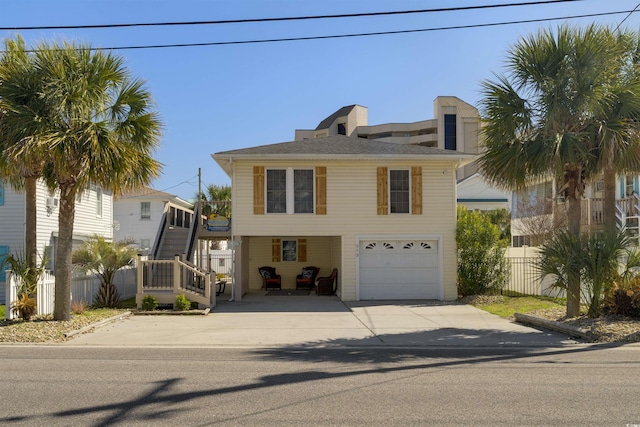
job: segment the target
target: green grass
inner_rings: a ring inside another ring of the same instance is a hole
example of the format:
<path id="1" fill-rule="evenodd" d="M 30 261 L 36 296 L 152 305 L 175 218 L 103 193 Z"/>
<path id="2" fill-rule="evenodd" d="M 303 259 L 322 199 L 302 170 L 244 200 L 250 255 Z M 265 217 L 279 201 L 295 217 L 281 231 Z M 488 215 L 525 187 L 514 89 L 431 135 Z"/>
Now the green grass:
<path id="1" fill-rule="evenodd" d="M 478 308 L 501 317 L 508 318 L 513 317 L 514 313 L 527 313 L 536 310 L 554 308 L 564 308 L 563 304 L 545 298 L 529 296 L 523 296 L 519 297 L 504 297 L 503 301 L 498 303 L 482 304 L 473 304 Z"/>
<path id="2" fill-rule="evenodd" d="M 3 319 L 5 319 L 6 315 L 6 306 L 4 305 L 0 305 L 0 320 Z"/>

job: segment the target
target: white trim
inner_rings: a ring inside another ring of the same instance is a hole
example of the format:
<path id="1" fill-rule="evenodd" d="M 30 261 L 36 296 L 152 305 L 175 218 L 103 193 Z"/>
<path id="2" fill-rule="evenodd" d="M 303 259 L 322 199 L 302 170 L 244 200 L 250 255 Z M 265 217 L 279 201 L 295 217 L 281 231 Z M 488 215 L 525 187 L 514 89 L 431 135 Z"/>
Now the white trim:
<path id="1" fill-rule="evenodd" d="M 394 240 L 436 240 L 438 244 L 438 299 L 442 301 L 444 298 L 444 270 L 443 247 L 443 235 L 425 234 L 377 234 L 373 235 L 355 235 L 356 261 L 356 266 L 355 270 L 356 280 L 356 288 L 355 297 L 356 301 L 360 301 L 360 279 L 359 275 L 360 269 L 360 245 L 361 241 L 372 240 L 381 240 L 385 239 Z"/>

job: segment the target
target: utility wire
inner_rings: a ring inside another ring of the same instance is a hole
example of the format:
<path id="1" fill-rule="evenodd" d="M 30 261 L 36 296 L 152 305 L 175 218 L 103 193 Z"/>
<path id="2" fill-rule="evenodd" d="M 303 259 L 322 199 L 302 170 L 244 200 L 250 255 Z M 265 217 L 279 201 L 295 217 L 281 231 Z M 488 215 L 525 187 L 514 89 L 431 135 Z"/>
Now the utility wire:
<path id="1" fill-rule="evenodd" d="M 151 49 L 193 47 L 233 45 L 283 42 L 315 40 L 333 39 L 372 36 L 402 34 L 465 29 L 498 26 L 551 21 L 593 17 L 613 15 L 625 13 L 634 13 L 635 9 L 631 11 L 621 11 L 559 17 L 511 21 L 492 23 L 476 24 L 420 29 L 391 31 L 362 33 L 335 35 L 284 38 L 218 42 L 183 43 L 171 44 L 120 46 L 113 47 L 91 48 L 88 50 L 128 50 Z M 36 50 L 30 50 L 31 53 Z"/>
<path id="2" fill-rule="evenodd" d="M 634 12 L 640 7 L 640 3 L 638 3 L 634 9 L 628 13 L 626 17 L 618 24 L 615 30 L 616 32 L 620 27 L 632 14 Z"/>
<path id="3" fill-rule="evenodd" d="M 540 5 L 580 1 L 585 0 L 541 0 L 537 1 L 522 3 L 512 3 L 443 8 L 439 8 L 416 10 L 393 11 L 329 15 L 322 15 L 291 17 L 239 19 L 233 20 L 195 21 L 171 22 L 143 23 L 107 24 L 83 25 L 34 26 L 10 27 L 0 27 L 0 30 L 11 31 L 44 30 L 77 29 L 98 29 L 132 27 L 170 26 L 205 25 L 231 24 L 248 23 L 273 22 L 327 19 L 378 16 L 400 15 L 443 12 L 460 11 L 523 6 Z"/>

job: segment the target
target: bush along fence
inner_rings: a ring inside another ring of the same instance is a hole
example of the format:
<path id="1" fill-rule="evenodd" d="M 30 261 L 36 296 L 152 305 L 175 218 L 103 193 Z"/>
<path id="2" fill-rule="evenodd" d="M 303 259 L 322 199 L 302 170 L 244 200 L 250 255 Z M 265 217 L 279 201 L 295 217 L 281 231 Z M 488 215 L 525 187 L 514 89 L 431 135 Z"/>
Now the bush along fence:
<path id="1" fill-rule="evenodd" d="M 100 279 L 94 275 L 86 275 L 75 273 L 71 282 L 71 301 L 86 301 L 90 306 L 93 302 L 100 286 Z M 55 283 L 55 277 L 53 272 L 45 271 L 38 282 L 37 295 L 37 315 L 45 315 L 53 313 L 54 309 Z M 125 299 L 135 297 L 137 288 L 137 269 L 133 267 L 119 270 L 115 275 L 113 282 L 119 292 L 121 299 Z M 8 270 L 6 284 L 6 319 L 12 319 L 16 317 L 11 309 L 11 303 L 18 299 L 18 291 L 20 287 L 19 278 Z"/>
<path id="2" fill-rule="evenodd" d="M 554 287 L 554 276 L 548 276 L 541 280 L 538 265 L 540 259 L 539 253 L 537 248 L 516 248 L 510 247 L 505 255 L 508 262 L 510 273 L 506 286 L 501 290 L 501 294 L 507 296 L 521 296 L 525 295 L 536 296 L 542 296 L 560 300 L 566 298 L 566 293 L 564 289 Z M 582 283 L 581 303 L 586 304 L 589 299 L 588 297 L 589 293 L 586 288 L 587 284 Z"/>

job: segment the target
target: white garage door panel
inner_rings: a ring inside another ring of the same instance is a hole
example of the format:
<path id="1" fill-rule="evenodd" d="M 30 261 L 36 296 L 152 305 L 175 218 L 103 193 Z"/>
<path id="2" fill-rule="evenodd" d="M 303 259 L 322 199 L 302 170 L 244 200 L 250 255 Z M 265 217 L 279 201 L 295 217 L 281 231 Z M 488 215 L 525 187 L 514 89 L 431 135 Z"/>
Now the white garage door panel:
<path id="1" fill-rule="evenodd" d="M 422 283 L 427 284 L 437 284 L 438 280 L 438 268 L 403 268 L 399 269 L 393 268 L 367 268 L 361 271 L 360 281 L 369 284 L 385 284 L 410 283 L 418 284 Z"/>
<path id="2" fill-rule="evenodd" d="M 382 299 L 436 299 L 441 297 L 440 286 L 440 270 L 438 246 L 437 240 L 412 240 L 387 239 L 383 240 L 369 240 L 360 242 L 359 261 L 359 296 L 361 300 Z"/>
<path id="3" fill-rule="evenodd" d="M 396 284 L 393 286 L 374 286 L 376 285 L 368 286 L 362 291 L 360 296 L 362 300 L 387 300 L 410 299 L 437 299 L 439 296 L 438 285 L 426 286 L 423 284 L 418 285 L 414 284 Z"/>

